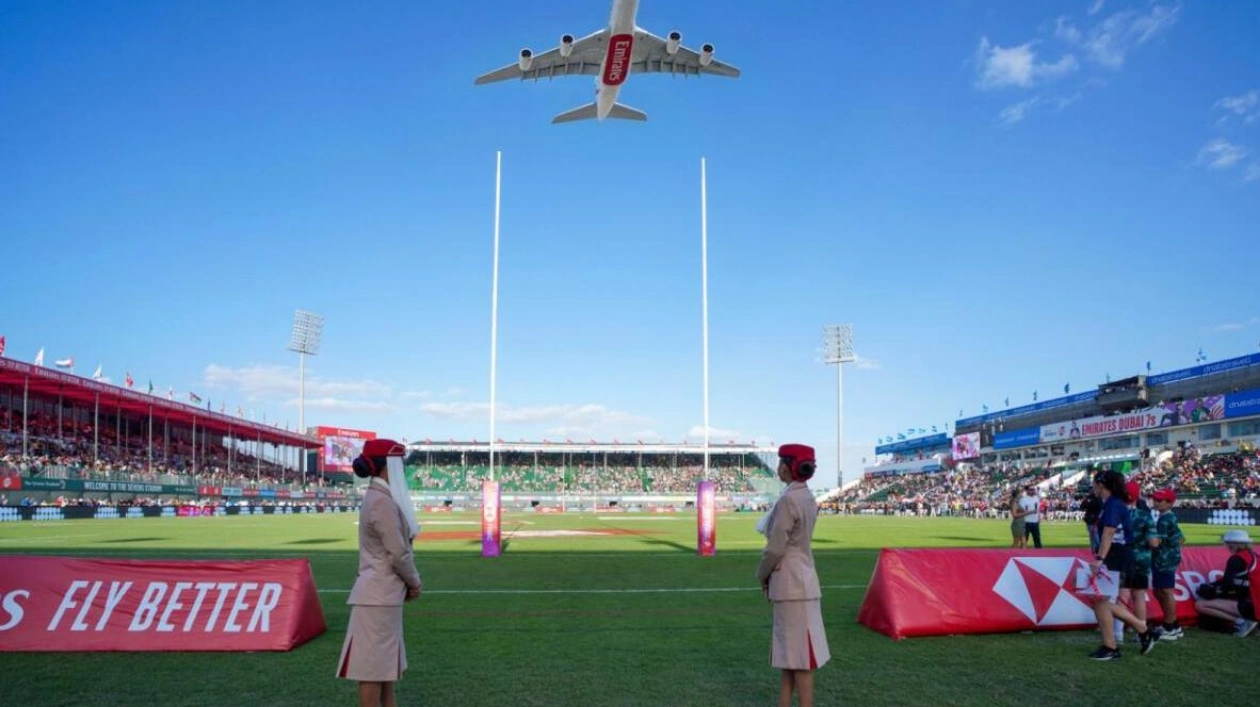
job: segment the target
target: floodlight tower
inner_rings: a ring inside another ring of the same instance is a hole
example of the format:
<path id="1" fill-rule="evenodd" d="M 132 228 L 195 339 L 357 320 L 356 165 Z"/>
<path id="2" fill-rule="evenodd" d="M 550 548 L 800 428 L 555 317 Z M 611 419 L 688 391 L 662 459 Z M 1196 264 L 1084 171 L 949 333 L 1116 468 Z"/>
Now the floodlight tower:
<path id="1" fill-rule="evenodd" d="M 304 381 L 305 359 L 306 355 L 317 355 L 322 337 L 323 316 L 302 310 L 296 310 L 290 342 L 287 349 L 299 354 L 299 433 L 305 435 L 304 414 Z M 301 471 L 304 486 L 306 482 L 307 452 L 304 447 L 299 454 Z"/>
<path id="2" fill-rule="evenodd" d="M 842 457 L 842 423 L 843 419 L 842 408 L 842 370 L 843 364 L 855 361 L 855 357 L 853 349 L 852 324 L 841 324 L 824 326 L 825 364 L 836 364 L 837 376 L 837 435 L 836 439 L 837 451 L 837 486 L 843 486 Z"/>

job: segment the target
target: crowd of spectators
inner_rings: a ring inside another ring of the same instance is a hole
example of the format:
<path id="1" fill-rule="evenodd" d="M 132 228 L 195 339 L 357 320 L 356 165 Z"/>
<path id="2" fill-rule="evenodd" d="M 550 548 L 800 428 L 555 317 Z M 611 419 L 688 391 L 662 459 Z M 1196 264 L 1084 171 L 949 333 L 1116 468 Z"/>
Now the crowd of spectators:
<path id="1" fill-rule="evenodd" d="M 521 466 L 507 465 L 496 469 L 495 477 L 505 493 L 576 494 L 634 494 L 639 493 L 672 494 L 694 493 L 699 482 L 705 478 L 703 466 L 660 467 L 656 466 L 605 466 L 601 464 L 578 464 L 566 466 Z M 418 466 L 408 467 L 409 486 L 416 491 L 435 493 L 474 493 L 480 490 L 482 481 L 489 476 L 485 466 Z M 756 491 L 755 480 L 772 478 L 765 467 L 710 466 L 708 478 L 715 483 L 717 492 L 724 494 L 750 493 Z"/>
<path id="2" fill-rule="evenodd" d="M 1020 464 L 962 465 L 941 473 L 869 477 L 825 502 L 824 509 L 834 513 L 855 514 L 997 518 L 1008 516 L 1010 491 L 1036 485 L 1044 513 L 1052 520 L 1080 519 L 1080 502 L 1091 488 L 1088 474 L 1080 475 L 1080 467 L 1058 468 Z M 1200 508 L 1235 507 L 1260 507 L 1260 457 L 1255 450 L 1206 456 L 1192 446 L 1166 454 L 1154 455 L 1133 469 L 1130 476 L 1147 494 L 1166 487 L 1177 491 L 1180 506 Z"/>
<path id="3" fill-rule="evenodd" d="M 25 445 L 22 433 L 23 423 L 21 411 L 0 409 L 0 475 L 14 474 L 55 478 L 122 481 L 148 483 L 177 483 L 237 486 L 276 486 L 300 484 L 301 472 L 270 460 L 252 455 L 245 448 L 230 449 L 219 438 L 199 440 L 196 455 L 196 476 L 193 475 L 193 450 L 191 437 L 173 436 L 168 440 L 164 434 L 154 434 L 151 445 L 147 434 L 130 433 L 124 428 L 120 437 L 114 425 L 102 425 L 98 431 L 89 423 L 58 421 L 57 417 L 37 412 L 30 414 Z"/>

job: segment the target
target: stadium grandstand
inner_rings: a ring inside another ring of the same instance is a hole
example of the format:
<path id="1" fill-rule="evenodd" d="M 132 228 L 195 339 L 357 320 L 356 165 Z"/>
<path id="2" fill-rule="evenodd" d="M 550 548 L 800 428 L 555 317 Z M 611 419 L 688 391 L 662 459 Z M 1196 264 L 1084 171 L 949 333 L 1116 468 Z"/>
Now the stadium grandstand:
<path id="1" fill-rule="evenodd" d="M 1011 489 L 1036 486 L 1052 518 L 1074 517 L 1089 486 L 1088 470 L 1105 466 L 1124 472 L 1150 492 L 1157 488 L 1175 488 L 1184 508 L 1243 509 L 1252 522 L 1260 520 L 1260 456 L 1260 355 L 1248 355 L 1155 375 L 1146 374 L 1105 382 L 1090 391 L 956 420 L 953 438 L 937 434 L 877 446 L 875 465 L 866 468 L 862 480 L 830 494 L 824 501 L 840 512 L 1000 517 L 1005 511 Z"/>
<path id="2" fill-rule="evenodd" d="M 693 504 L 698 483 L 705 478 L 703 446 L 692 444 L 541 442 L 495 443 L 495 478 L 501 485 L 505 507 L 562 508 L 592 504 L 609 508 L 684 508 Z M 409 484 L 418 499 L 429 506 L 456 507 L 479 504 L 482 481 L 489 478 L 489 444 L 485 442 L 424 442 L 408 444 L 407 464 Z M 709 479 L 715 483 L 719 506 L 751 509 L 764 506 L 782 491 L 774 470 L 776 448 L 732 443 L 709 445 Z"/>
<path id="3" fill-rule="evenodd" d="M 175 401 L 173 396 L 140 391 L 10 359 L 0 358 L 0 504 L 99 504 L 122 503 L 147 504 L 249 499 L 270 502 L 299 499 L 345 498 L 345 491 L 324 488 L 324 480 L 316 471 L 305 476 L 300 469 L 300 450 L 318 448 L 319 442 L 308 435 L 210 410 L 210 406 Z"/>

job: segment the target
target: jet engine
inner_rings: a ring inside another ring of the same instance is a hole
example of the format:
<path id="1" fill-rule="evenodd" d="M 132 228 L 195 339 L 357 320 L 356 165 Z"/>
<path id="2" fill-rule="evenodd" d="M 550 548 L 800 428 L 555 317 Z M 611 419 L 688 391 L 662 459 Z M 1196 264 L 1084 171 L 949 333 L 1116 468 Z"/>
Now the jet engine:
<path id="1" fill-rule="evenodd" d="M 701 66 L 709 66 L 713 60 L 714 46 L 706 43 L 702 46 L 700 55 L 699 56 L 699 62 Z"/>
<path id="2" fill-rule="evenodd" d="M 574 46 L 574 36 L 566 34 L 561 37 L 559 48 L 559 53 L 562 58 L 567 58 L 572 54 Z"/>
<path id="3" fill-rule="evenodd" d="M 521 71 L 528 71 L 532 65 L 533 55 L 531 50 L 527 48 L 523 48 L 520 53 L 519 66 Z"/>
<path id="4" fill-rule="evenodd" d="M 681 44 L 682 36 L 680 32 L 676 31 L 671 31 L 667 38 L 665 50 L 668 55 L 672 55 L 676 54 Z"/>

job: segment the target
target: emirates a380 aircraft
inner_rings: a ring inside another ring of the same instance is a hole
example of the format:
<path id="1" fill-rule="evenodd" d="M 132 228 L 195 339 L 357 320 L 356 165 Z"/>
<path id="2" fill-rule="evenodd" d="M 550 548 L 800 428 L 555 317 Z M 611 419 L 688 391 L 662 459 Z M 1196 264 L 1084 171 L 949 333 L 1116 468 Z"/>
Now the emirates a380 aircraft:
<path id="1" fill-rule="evenodd" d="M 536 56 L 527 48 L 521 50 L 518 62 L 478 77 L 474 83 L 478 85 L 512 79 L 536 79 L 575 75 L 592 75 L 596 77 L 596 101 L 556 116 L 552 123 L 562 123 L 594 118 L 601 121 L 607 118 L 645 121 L 646 113 L 617 102 L 618 93 L 629 75 L 640 73 L 664 73 L 672 75 L 695 76 L 705 74 L 735 78 L 740 75 L 739 69 L 714 59 L 713 44 L 704 44 L 698 52 L 681 45 L 681 32 L 671 31 L 666 39 L 636 27 L 638 0 L 614 0 L 609 27 L 576 40 L 570 34 L 563 35 L 558 46 Z"/>

